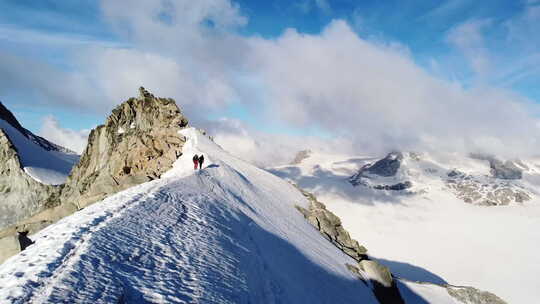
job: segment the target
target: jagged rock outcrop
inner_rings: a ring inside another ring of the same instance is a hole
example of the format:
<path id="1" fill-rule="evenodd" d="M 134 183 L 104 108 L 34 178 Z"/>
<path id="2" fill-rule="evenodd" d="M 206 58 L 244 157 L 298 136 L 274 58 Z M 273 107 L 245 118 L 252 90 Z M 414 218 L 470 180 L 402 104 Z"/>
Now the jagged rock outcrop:
<path id="1" fill-rule="evenodd" d="M 502 181 L 498 178 L 487 176 L 476 176 L 453 169 L 447 174 L 446 185 L 460 199 L 468 203 L 486 206 L 490 206 L 507 205 L 513 202 L 522 203 L 531 199 L 531 195 L 524 189 L 511 181 Z"/>
<path id="2" fill-rule="evenodd" d="M 310 205 L 308 209 L 303 208 L 298 206 L 296 207 L 312 225 L 318 229 L 321 233 L 326 238 L 342 251 L 354 259 L 359 262 L 362 260 L 367 258 L 367 249 L 359 244 L 357 241 L 351 238 L 349 233 L 343 228 L 341 221 L 336 215 L 326 209 L 325 205 L 318 201 L 313 194 L 300 190 L 309 201 Z"/>
<path id="3" fill-rule="evenodd" d="M 79 162 L 73 170 L 62 191 L 59 201 L 65 204 L 75 204 L 78 209 L 82 208 L 107 196 L 135 185 L 159 178 L 162 174 L 170 169 L 175 161 L 182 155 L 182 147 L 185 141 L 178 133 L 181 128 L 186 127 L 188 123 L 173 99 L 167 98 L 157 98 L 148 92 L 144 88 L 140 88 L 140 94 L 138 98 L 131 98 L 114 109 L 104 125 L 99 126 L 90 133 L 88 144 Z"/>
<path id="4" fill-rule="evenodd" d="M 308 209 L 297 206 L 296 207 L 313 226 L 329 241 L 345 253 L 357 261 L 357 265 L 348 264 L 345 266 L 361 280 L 372 288 L 374 294 L 380 304 L 398 304 L 405 303 L 400 293 L 396 280 L 412 282 L 412 281 L 394 276 L 389 268 L 370 258 L 367 253 L 367 249 L 351 238 L 349 233 L 343 227 L 341 221 L 337 216 L 328 210 L 324 204 L 318 201 L 314 195 L 297 187 L 308 200 L 310 203 Z M 457 286 L 446 284 L 437 284 L 425 282 L 413 282 L 417 284 L 435 285 L 445 289 L 453 297 L 460 303 L 469 304 L 506 304 L 506 302 L 490 292 L 482 291 L 472 287 L 462 286 Z"/>
<path id="5" fill-rule="evenodd" d="M 9 226 L 18 222 L 25 218 L 43 210 L 44 206 L 43 202 L 54 192 L 57 191 L 57 187 L 42 184 L 35 180 L 24 172 L 16 148 L 12 143 L 6 133 L 0 128 L 0 224 L 0 228 Z"/>
<path id="6" fill-rule="evenodd" d="M 370 281 L 374 293 L 380 304 L 392 304 L 405 303 L 400 293 L 396 283 L 388 267 L 382 265 L 376 261 L 370 260 L 361 260 L 359 264 L 360 269 L 366 274 Z"/>
<path id="7" fill-rule="evenodd" d="M 457 300 L 462 303 L 471 304 L 506 304 L 506 302 L 494 294 L 489 292 L 479 290 L 475 288 L 471 287 L 465 287 L 447 286 L 446 288 L 449 294 Z"/>
<path id="8" fill-rule="evenodd" d="M 363 171 L 372 174 L 385 177 L 395 176 L 397 172 L 400 167 L 403 160 L 403 154 L 400 152 L 391 152 L 384 158 L 379 160 L 373 164 L 363 168 Z"/>
<path id="9" fill-rule="evenodd" d="M 73 168 L 65 184 L 57 187 L 47 186 L 35 181 L 21 170 L 16 151 L 0 130 L 0 160 L 6 160 L 0 163 L 0 189 L 3 199 L 16 191 L 27 191 L 32 201 L 28 206 L 42 212 L 24 212 L 27 218 L 14 220 L 12 225 L 0 231 L 0 243 L 9 241 L 19 232 L 27 231 L 31 234 L 76 211 L 115 193 L 136 185 L 159 178 L 172 167 L 173 163 L 182 155 L 182 149 L 185 139 L 177 133 L 189 123 L 172 98 L 156 98 L 141 86 L 138 98 L 131 98 L 114 109 L 104 125 L 99 126 L 90 133 L 87 146 L 77 165 Z M 12 250 L 4 250 L 0 249 L 0 263 L 8 256 L 13 254 Z M 15 177 L 20 181 L 13 185 L 4 181 L 10 180 Z"/>
<path id="10" fill-rule="evenodd" d="M 373 186 L 373 189 L 380 190 L 386 190 L 399 191 L 408 189 L 412 187 L 412 183 L 409 181 L 404 181 L 406 182 L 401 182 L 391 185 L 377 185 Z"/>
<path id="11" fill-rule="evenodd" d="M 340 219 L 336 215 L 329 211 L 323 203 L 319 202 L 313 194 L 298 188 L 310 203 L 308 210 L 297 205 L 296 207 L 313 226 L 329 241 L 346 254 L 358 262 L 358 266 L 347 264 L 348 269 L 357 274 L 360 279 L 371 286 L 375 296 L 381 304 L 399 304 L 404 303 L 396 284 L 388 268 L 382 265 L 378 262 L 370 259 L 367 254 L 367 249 L 351 238 L 349 233 L 343 227 Z M 367 278 L 359 273 L 361 269 Z"/>

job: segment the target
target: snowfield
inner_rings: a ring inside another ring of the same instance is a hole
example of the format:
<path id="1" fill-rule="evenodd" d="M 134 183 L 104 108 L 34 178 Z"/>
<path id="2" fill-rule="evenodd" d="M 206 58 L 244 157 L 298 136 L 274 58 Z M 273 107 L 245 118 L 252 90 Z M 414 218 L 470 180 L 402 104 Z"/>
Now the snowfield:
<path id="1" fill-rule="evenodd" d="M 347 181 L 363 164 L 377 160 L 369 157 L 351 157 L 320 155 L 315 153 L 297 165 L 283 166 L 269 170 L 277 175 L 295 182 L 301 187 L 311 192 L 342 220 L 344 226 L 352 236 L 368 249 L 368 253 L 390 268 L 395 275 L 411 280 L 471 286 L 494 293 L 509 303 L 538 303 L 540 296 L 540 254 L 540 203 L 536 192 L 534 199 L 521 204 L 515 203 L 505 206 L 489 207 L 467 204 L 449 191 L 439 176 L 447 173 L 441 169 L 457 168 L 478 174 L 490 174 L 487 162 L 469 159 L 447 159 L 442 162 L 426 157 L 421 161 L 417 162 L 406 159 L 396 177 L 381 177 L 374 182 L 392 183 L 402 179 L 404 175 L 413 182 L 412 195 L 404 192 L 374 190 L 361 186 L 354 187 Z M 525 174 L 523 183 L 533 189 L 539 188 L 537 169 L 531 166 L 533 175 Z M 425 294 L 425 298 L 433 298 L 434 288 L 417 285 L 413 288 L 417 294 Z M 426 174 L 426 169 L 439 169 L 438 173 Z"/>
<path id="2" fill-rule="evenodd" d="M 79 159 L 79 155 L 56 151 L 48 151 L 26 137 L 18 130 L 5 121 L 0 118 L 0 129 L 4 130 L 17 150 L 21 162 L 24 170 L 27 174 L 40 183 L 51 185 L 59 185 L 65 182 L 72 168 Z"/>
<path id="3" fill-rule="evenodd" d="M 295 204 L 306 206 L 308 202 L 292 185 L 269 173 L 232 157 L 193 128 L 182 131 L 188 138 L 184 151 L 172 170 L 161 179 L 132 188 L 110 197 L 58 222 L 33 236 L 35 244 L 0 265 L 0 303 L 7 303 L 307 303 L 377 303 L 370 289 L 350 272 L 344 264 L 355 262 L 321 236 L 294 208 Z M 191 158 L 194 153 L 203 153 L 206 159 L 204 170 L 194 172 Z"/>

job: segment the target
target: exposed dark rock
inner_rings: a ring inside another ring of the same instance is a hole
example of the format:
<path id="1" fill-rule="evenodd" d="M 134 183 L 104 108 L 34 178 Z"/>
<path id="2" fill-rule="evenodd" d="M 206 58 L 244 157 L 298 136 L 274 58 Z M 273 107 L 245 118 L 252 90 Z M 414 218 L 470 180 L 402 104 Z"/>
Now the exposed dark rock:
<path id="1" fill-rule="evenodd" d="M 359 264 L 361 270 L 365 272 L 370 280 L 374 294 L 379 302 L 379 303 L 390 304 L 398 304 L 405 303 L 401 295 L 394 279 L 388 267 L 382 265 L 376 261 L 370 260 L 362 260 Z"/>
<path id="2" fill-rule="evenodd" d="M 379 160 L 372 164 L 368 164 L 363 166 L 358 172 L 349 179 L 350 183 L 355 186 L 362 185 L 368 186 L 368 183 L 363 180 L 370 178 L 370 174 L 382 177 L 388 177 L 395 176 L 399 169 L 401 165 L 403 158 L 403 154 L 400 152 L 392 152 L 385 157 Z"/>
<path id="3" fill-rule="evenodd" d="M 297 206 L 296 207 L 313 226 L 329 241 L 346 254 L 358 262 L 358 267 L 348 264 L 345 266 L 355 274 L 364 282 L 368 280 L 375 296 L 381 304 L 400 304 L 404 303 L 396 284 L 389 269 L 378 262 L 370 259 L 367 254 L 367 249 L 359 244 L 356 240 L 352 239 L 347 231 L 343 227 L 339 217 L 327 210 L 324 204 L 318 201 L 314 195 L 306 191 L 299 189 L 311 204 L 307 209 Z M 362 269 L 363 274 L 359 273 Z"/>
<path id="4" fill-rule="evenodd" d="M 507 181 L 502 181 L 498 178 L 489 176 L 474 176 L 454 169 L 447 173 L 448 178 L 446 182 L 447 187 L 454 192 L 457 197 L 468 203 L 486 206 L 492 206 L 507 205 L 513 202 L 522 203 L 531 199 L 531 197 L 523 188 L 509 180 Z"/>
<path id="5" fill-rule="evenodd" d="M 369 173 L 385 177 L 394 176 L 397 172 L 401 165 L 403 158 L 403 154 L 400 152 L 391 152 L 384 158 L 376 162 L 372 165 L 366 168 L 365 171 Z"/>
<path id="6" fill-rule="evenodd" d="M 404 181 L 406 182 L 402 182 L 392 185 L 377 185 L 373 186 L 374 189 L 379 190 L 388 190 L 399 191 L 408 189 L 412 187 L 412 183 L 409 181 Z"/>
<path id="7" fill-rule="evenodd" d="M 20 245 L 21 251 L 25 250 L 27 247 L 35 243 L 31 240 L 28 236 L 29 231 L 21 231 L 23 232 L 18 232 L 18 240 Z"/>
<path id="8" fill-rule="evenodd" d="M 366 248 L 362 246 L 355 240 L 351 239 L 350 235 L 343 227 L 339 218 L 334 214 L 326 209 L 325 205 L 317 201 L 313 195 L 307 192 L 301 190 L 304 195 L 310 201 L 310 205 L 308 209 L 297 206 L 297 208 L 312 225 L 318 229 L 325 238 L 326 238 L 342 251 L 357 261 L 360 261 L 367 258 L 367 252 Z"/>
<path id="9" fill-rule="evenodd" d="M 492 176 L 496 178 L 503 179 L 514 180 L 522 178 L 522 171 L 514 162 L 510 161 L 503 162 L 496 159 L 491 159 L 490 164 Z"/>

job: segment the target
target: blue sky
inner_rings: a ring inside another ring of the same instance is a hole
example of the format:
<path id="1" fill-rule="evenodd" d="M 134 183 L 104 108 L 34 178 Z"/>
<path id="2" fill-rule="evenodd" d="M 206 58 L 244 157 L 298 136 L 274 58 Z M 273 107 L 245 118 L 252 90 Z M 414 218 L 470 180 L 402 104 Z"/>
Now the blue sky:
<path id="1" fill-rule="evenodd" d="M 301 115 L 288 120 L 270 114 L 275 94 L 266 94 L 274 89 L 266 81 L 273 76 L 272 63 L 262 71 L 252 72 L 249 65 L 229 63 L 239 59 L 234 56 L 236 43 L 249 45 L 244 51 L 255 62 L 265 55 L 265 50 L 251 56 L 254 48 L 265 45 L 270 49 L 287 43 L 285 30 L 293 28 L 300 36 L 289 35 L 297 40 L 324 37 L 324 32 L 339 20 L 347 24 L 341 36 L 333 36 L 336 40 L 327 43 L 339 43 L 350 29 L 361 43 L 366 43 L 385 53 L 397 54 L 434 79 L 466 91 L 480 89 L 501 90 L 525 103 L 540 103 L 540 42 L 536 30 L 540 24 L 540 2 L 533 0 L 514 1 L 502 0 L 485 1 L 463 0 L 431 1 L 355 1 L 349 0 L 249 1 L 206 0 L 197 5 L 179 0 L 119 2 L 118 6 L 111 1 L 7 0 L 0 3 L 0 53 L 3 57 L 0 99 L 15 112 L 25 126 L 36 132 L 41 129 L 44 117 L 54 116 L 64 128 L 75 130 L 89 129 L 102 122 L 112 107 L 122 101 L 114 98 L 129 97 L 129 93 L 116 91 L 113 84 L 118 78 L 102 80 L 110 74 L 127 75 L 145 74 L 144 68 L 120 72 L 117 68 L 106 69 L 120 58 L 155 58 L 173 76 L 186 71 L 194 77 L 193 84 L 186 84 L 186 89 L 216 81 L 222 96 L 218 97 L 212 92 L 205 95 L 216 99 L 202 106 L 205 114 L 200 114 L 195 105 L 187 105 L 185 110 L 199 122 L 225 117 L 236 119 L 256 131 L 294 135 L 319 135 L 326 137 L 351 125 L 335 126 L 334 131 L 329 124 L 300 124 Z M 152 89 L 178 99 L 203 100 L 204 96 L 182 95 L 183 90 L 160 87 L 160 80 Z M 215 53 L 204 53 L 207 59 L 219 57 L 213 67 L 200 62 L 201 51 L 189 48 L 190 43 L 200 43 L 208 48 L 216 45 Z M 246 85 L 246 81 L 235 79 L 240 72 L 243 78 L 255 79 Z M 203 71 L 200 76 L 188 71 Z M 189 7 L 202 6 L 201 11 Z M 159 10 L 153 17 L 152 9 Z M 230 50 L 219 50 L 229 45 Z M 321 91 L 321 96 L 331 91 Z M 305 93 L 295 93 L 297 98 Z"/>

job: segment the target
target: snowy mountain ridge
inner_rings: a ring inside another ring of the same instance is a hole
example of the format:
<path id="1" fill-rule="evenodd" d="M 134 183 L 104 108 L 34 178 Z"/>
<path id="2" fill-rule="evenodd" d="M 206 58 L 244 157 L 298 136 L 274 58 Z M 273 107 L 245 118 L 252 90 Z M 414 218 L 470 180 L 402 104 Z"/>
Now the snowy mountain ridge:
<path id="1" fill-rule="evenodd" d="M 195 129 L 189 128 L 180 132 L 186 139 L 184 154 L 162 178 L 130 188 L 63 219 L 34 235 L 35 243 L 0 266 L 0 301 L 8 303 L 131 303 L 138 302 L 183 303 L 394 303 L 378 301 L 369 285 L 369 269 L 352 271 L 346 266 L 357 262 L 329 242 L 294 209 L 296 205 L 308 209 L 309 201 L 296 188 L 277 177 L 231 156 Z M 464 300 L 440 286 L 398 281 L 397 285 L 406 303 L 487 303 Z M 194 171 L 191 159 L 192 154 L 205 154 L 207 165 L 202 171 Z M 462 296 L 465 288 L 450 288 Z"/>
<path id="2" fill-rule="evenodd" d="M 430 180 L 438 179 L 444 183 L 446 189 L 464 202 L 486 206 L 497 206 L 524 202 L 530 200 L 537 195 L 537 187 L 536 180 L 540 175 L 540 169 L 536 164 L 525 161 L 509 161 L 503 162 L 495 157 L 474 155 L 468 156 L 450 156 L 454 159 L 450 161 L 448 157 L 441 160 L 426 153 L 404 152 L 392 152 L 385 157 L 374 161 L 366 160 L 359 170 L 349 180 L 353 186 L 362 186 L 377 190 L 392 190 L 410 194 L 428 192 L 429 188 L 424 187 L 430 184 Z"/>
<path id="3" fill-rule="evenodd" d="M 370 251 L 370 255 L 391 269 L 393 274 L 399 277 L 415 281 L 424 281 L 441 284 L 457 283 L 491 291 L 511 303 L 534 303 L 538 297 L 536 273 L 540 273 L 540 260 L 535 253 L 540 235 L 540 207 L 537 189 L 540 185 L 540 176 L 536 159 L 513 161 L 521 171 L 521 179 L 499 179 L 488 160 L 457 155 L 401 152 L 402 157 L 384 157 L 333 155 L 314 152 L 299 163 L 267 169 L 272 173 L 295 183 L 326 203 L 326 207 L 340 218 L 344 228 L 348 230 L 352 238 L 359 240 Z M 379 170 L 365 170 L 381 160 L 378 167 L 384 172 L 390 172 L 395 169 L 395 174 L 378 174 Z M 391 186 L 409 181 L 411 187 L 401 190 L 391 190 Z M 519 200 L 521 190 L 530 198 Z M 391 163 L 401 158 L 399 168 Z"/>

